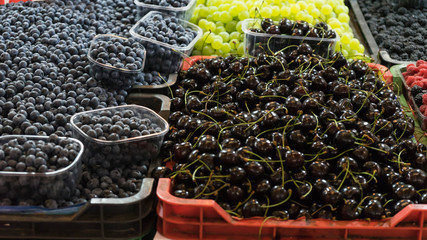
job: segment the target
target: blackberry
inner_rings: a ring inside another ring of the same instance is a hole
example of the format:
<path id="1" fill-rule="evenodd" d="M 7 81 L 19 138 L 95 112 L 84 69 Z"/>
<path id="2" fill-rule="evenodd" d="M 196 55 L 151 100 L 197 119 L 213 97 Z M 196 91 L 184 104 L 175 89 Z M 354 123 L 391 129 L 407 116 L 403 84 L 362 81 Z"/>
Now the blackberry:
<path id="1" fill-rule="evenodd" d="M 417 96 L 416 94 L 414 98 L 416 105 L 420 107 L 422 104 L 423 106 L 423 95 L 426 93 L 421 93 L 423 92 L 417 94 Z"/>
<path id="2" fill-rule="evenodd" d="M 422 93 L 424 89 L 421 87 L 417 85 L 415 85 L 415 86 L 411 88 L 411 94 L 412 96 L 416 96 L 420 93 Z"/>

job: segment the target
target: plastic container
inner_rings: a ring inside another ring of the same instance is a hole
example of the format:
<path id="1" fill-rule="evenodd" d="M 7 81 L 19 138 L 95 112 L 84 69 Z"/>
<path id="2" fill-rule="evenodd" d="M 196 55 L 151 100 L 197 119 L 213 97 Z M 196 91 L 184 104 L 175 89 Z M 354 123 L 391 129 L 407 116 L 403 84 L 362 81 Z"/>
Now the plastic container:
<path id="1" fill-rule="evenodd" d="M 423 8 L 427 6 L 427 0 L 387 0 L 388 3 L 393 7 L 399 7 L 416 8 Z"/>
<path id="2" fill-rule="evenodd" d="M 150 108 L 151 109 L 160 115 L 163 119 L 168 120 L 170 112 L 170 98 L 164 95 L 159 94 L 139 93 L 132 93 L 127 96 L 126 102 L 130 104 L 135 104 Z"/>
<path id="3" fill-rule="evenodd" d="M 264 220 L 263 218 L 237 219 L 230 215 L 213 200 L 185 199 L 176 197 L 171 194 L 171 180 L 163 177 L 159 182 L 157 190 L 159 201 L 157 208 L 158 217 L 157 230 L 164 236 L 171 239 L 267 239 L 374 239 L 395 239 L 415 239 L 419 240 L 427 238 L 427 205 L 410 205 L 391 218 L 382 220 L 371 220 L 337 221 L 322 219 L 313 219 L 307 220 L 303 218 L 295 220 L 289 220 L 285 221 L 273 219 Z"/>
<path id="4" fill-rule="evenodd" d="M 135 105 L 124 105 L 122 106 L 112 107 L 94 110 L 78 113 L 73 115 L 70 120 L 74 137 L 82 141 L 85 146 L 83 161 L 87 165 L 95 167 L 100 161 L 121 162 L 131 162 L 135 163 L 146 160 L 152 161 L 158 156 L 164 136 L 169 131 L 169 126 L 166 120 L 152 110 L 146 107 Z M 129 110 L 133 111 L 135 116 L 139 118 L 147 118 L 154 124 L 161 128 L 161 132 L 151 134 L 137 137 L 112 141 L 96 139 L 89 136 L 76 126 L 76 123 L 79 122 L 82 115 L 87 114 L 94 116 L 100 115 L 104 111 L 108 111 L 113 112 Z"/>
<path id="5" fill-rule="evenodd" d="M 190 0 L 187 6 L 181 7 L 174 7 L 170 6 L 168 7 L 151 4 L 147 4 L 140 0 L 135 0 L 134 3 L 136 4 L 137 8 L 137 18 L 138 20 L 145 16 L 148 12 L 153 11 L 157 11 L 162 12 L 167 14 L 184 20 L 189 21 L 195 9 L 197 0 Z"/>
<path id="6" fill-rule="evenodd" d="M 157 93 L 166 94 L 170 91 L 169 88 L 175 85 L 175 84 L 177 80 L 178 74 L 169 74 L 167 78 L 165 83 L 160 84 L 156 85 L 135 85 L 132 87 L 132 91 L 138 92 L 149 93 Z"/>
<path id="7" fill-rule="evenodd" d="M 375 40 L 373 36 L 361 10 L 357 0 L 349 0 L 349 7 L 350 5 L 355 20 L 361 31 L 369 51 L 374 59 L 378 59 L 380 63 L 390 68 L 394 65 L 407 64 L 412 63 L 409 61 L 402 61 L 391 58 L 387 51 L 383 50 L 380 50 L 378 45 Z M 391 0 L 389 1 L 395 1 Z"/>
<path id="8" fill-rule="evenodd" d="M 83 205 L 73 206 L 76 210 L 69 214 L 63 212 L 58 214 L 55 210 L 44 212 L 30 212 L 14 211 L 9 214 L 5 214 L 4 207 L 0 207 L 0 238 L 14 239 L 12 238 L 27 239 L 123 239 L 140 238 L 145 236 L 151 232 L 155 226 L 156 216 L 154 209 L 155 198 L 153 178 L 144 178 L 139 192 L 130 197 L 124 198 L 95 198 L 91 200 Z M 156 160 L 151 162 L 149 169 L 149 175 L 154 168 L 160 165 L 160 161 Z"/>
<path id="9" fill-rule="evenodd" d="M 242 24 L 242 28 L 244 35 L 245 55 L 256 56 L 264 52 L 270 53 L 274 53 L 281 50 L 286 49 L 287 51 L 292 50 L 302 43 L 307 43 L 313 48 L 314 52 L 320 55 L 325 57 L 330 56 L 334 53 L 336 44 L 339 40 L 338 33 L 336 38 L 331 39 L 323 38 L 315 38 L 311 37 L 295 36 L 280 34 L 257 33 L 249 30 L 253 27 L 260 28 L 261 19 L 245 19 Z M 288 47 L 290 46 L 296 46 L 294 47 Z"/>
<path id="10" fill-rule="evenodd" d="M 129 39 L 109 34 L 104 34 L 100 35 L 96 35 L 92 41 L 88 54 L 88 58 L 91 68 L 90 73 L 96 80 L 100 81 L 107 86 L 118 89 L 128 89 L 134 85 L 137 80 L 138 76 L 144 68 L 145 61 L 146 57 L 145 56 L 146 54 L 144 46 L 143 46 L 137 42 L 138 46 L 138 50 L 143 52 L 143 56 L 140 68 L 135 70 L 131 70 L 124 68 L 119 68 L 98 62 L 93 58 L 92 54 L 97 43 L 104 41 L 116 40 L 123 41 L 129 41 Z"/>
<path id="11" fill-rule="evenodd" d="M 18 172 L 0 171 L 0 199 L 8 198 L 12 200 L 12 201 L 20 199 L 62 199 L 69 200 L 70 196 L 70 192 L 74 191 L 77 187 L 79 183 L 81 172 L 81 159 L 84 151 L 84 147 L 81 141 L 71 138 L 67 138 L 71 141 L 78 144 L 80 149 L 76 157 L 68 166 L 56 171 L 43 173 L 35 172 Z M 2 146 L 9 141 L 24 136 L 22 135 L 10 135 L 0 137 L 0 146 Z M 38 136 L 28 135 L 26 137 L 27 141 L 41 141 L 48 142 L 49 136 Z M 60 139 L 68 139 L 64 137 L 60 137 Z"/>
<path id="12" fill-rule="evenodd" d="M 187 21 L 178 18 L 178 23 L 185 28 L 189 28 L 197 32 L 196 37 L 185 47 L 175 46 L 168 44 L 155 40 L 141 36 L 138 32 L 140 31 L 141 25 L 144 22 L 150 21 L 153 17 L 159 14 L 163 17 L 167 17 L 169 15 L 159 12 L 155 11 L 151 11 L 138 21 L 130 30 L 130 34 L 140 42 L 145 47 L 147 55 L 147 60 L 145 64 L 145 70 L 150 71 L 156 71 L 164 74 L 177 73 L 181 67 L 182 62 L 184 57 L 188 57 L 191 53 L 193 49 L 196 42 L 201 38 L 203 33 L 202 29 L 195 25 Z"/>
<path id="13" fill-rule="evenodd" d="M 406 70 L 406 64 L 400 64 L 402 65 L 397 65 L 392 67 L 391 69 L 393 74 L 395 78 L 395 81 L 398 85 L 400 81 L 401 87 L 401 91 L 408 103 L 414 116 L 415 116 L 422 130 L 427 130 L 427 117 L 422 114 L 419 108 L 415 103 L 414 97 L 411 93 L 411 89 L 407 84 L 402 73 L 407 71 Z"/>

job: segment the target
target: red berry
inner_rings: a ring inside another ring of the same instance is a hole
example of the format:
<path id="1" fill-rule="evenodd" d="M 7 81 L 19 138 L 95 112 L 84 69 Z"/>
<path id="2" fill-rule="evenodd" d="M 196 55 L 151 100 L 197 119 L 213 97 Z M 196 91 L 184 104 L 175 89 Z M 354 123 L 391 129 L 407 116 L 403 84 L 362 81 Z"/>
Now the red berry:
<path id="1" fill-rule="evenodd" d="M 423 101 L 423 105 L 427 105 L 427 94 L 424 94 L 422 97 Z"/>
<path id="2" fill-rule="evenodd" d="M 414 76 L 408 76 L 406 79 L 406 81 L 407 85 L 411 86 L 412 84 L 413 82 L 414 84 L 415 78 Z"/>
<path id="3" fill-rule="evenodd" d="M 416 66 L 418 67 L 423 64 L 427 64 L 427 62 L 423 60 L 419 60 L 416 62 Z"/>
<path id="4" fill-rule="evenodd" d="M 421 105 L 419 109 L 421 110 L 419 111 L 425 115 L 427 109 L 427 105 Z"/>
<path id="5" fill-rule="evenodd" d="M 427 68 L 427 63 L 425 63 L 418 66 L 419 69 L 423 69 Z"/>
<path id="6" fill-rule="evenodd" d="M 416 85 L 417 85 L 423 88 L 424 87 L 424 83 L 421 81 L 417 80 L 413 82 L 410 86 L 411 88 L 415 86 Z"/>

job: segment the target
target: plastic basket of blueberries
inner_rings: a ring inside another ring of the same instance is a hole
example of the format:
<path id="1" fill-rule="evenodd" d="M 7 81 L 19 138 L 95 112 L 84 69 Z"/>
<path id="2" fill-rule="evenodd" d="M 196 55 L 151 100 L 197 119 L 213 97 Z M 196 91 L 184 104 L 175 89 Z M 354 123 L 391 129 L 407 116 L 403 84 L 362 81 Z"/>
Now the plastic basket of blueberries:
<path id="1" fill-rule="evenodd" d="M 145 65 L 145 70 L 150 71 L 156 71 L 164 74 L 177 73 L 181 66 L 184 57 L 188 57 L 190 55 L 195 44 L 201 37 L 203 32 L 201 28 L 187 21 L 156 11 L 151 11 L 138 21 L 130 30 L 130 34 L 140 42 L 145 47 L 147 58 Z"/>
<path id="2" fill-rule="evenodd" d="M 191 17 L 195 9 L 197 0 L 134 0 L 137 7 L 137 15 L 138 19 L 144 17 L 148 12 L 153 11 L 157 11 L 165 13 L 178 18 L 183 19 L 188 21 Z"/>
<path id="3" fill-rule="evenodd" d="M 82 142 L 77 139 L 53 136 L 11 135 L 0 137 L 0 199 L 2 199 L 0 210 L 1 213 L 10 212 L 19 212 L 26 211 L 31 212 L 31 208 L 36 208 L 40 203 L 44 203 L 49 209 L 57 200 L 64 201 L 70 201 L 73 193 L 76 189 L 79 183 L 81 174 L 81 160 L 84 150 Z M 14 205 L 13 209 L 7 208 Z"/>
<path id="4" fill-rule="evenodd" d="M 101 82 L 108 87 L 119 89 L 129 89 L 136 83 L 144 67 L 145 61 L 145 48 L 139 43 L 132 39 L 125 38 L 109 34 L 103 34 L 101 35 L 96 35 L 92 41 L 88 54 L 88 58 L 90 63 L 92 77 Z"/>
<path id="5" fill-rule="evenodd" d="M 124 105 L 122 106 L 112 107 L 78 113 L 72 116 L 71 120 L 71 124 L 74 137 L 82 141 L 85 146 L 85 150 L 83 158 L 83 162 L 90 167 L 95 167 L 107 163 L 112 167 L 130 163 L 138 165 L 138 163 L 154 159 L 158 156 L 163 138 L 168 131 L 169 127 L 167 121 L 151 109 L 142 106 L 134 105 Z"/>

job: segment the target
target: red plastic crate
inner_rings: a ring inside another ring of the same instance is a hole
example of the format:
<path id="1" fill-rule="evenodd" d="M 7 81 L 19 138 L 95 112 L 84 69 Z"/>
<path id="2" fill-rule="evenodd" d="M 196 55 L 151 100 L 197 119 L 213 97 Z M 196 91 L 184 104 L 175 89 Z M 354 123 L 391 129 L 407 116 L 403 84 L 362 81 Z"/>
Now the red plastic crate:
<path id="1" fill-rule="evenodd" d="M 349 239 L 353 240 L 374 239 L 400 240 L 405 239 L 427 239 L 427 205 L 410 205 L 391 218 L 382 220 L 372 220 L 336 221 L 321 219 L 301 219 L 284 221 L 273 219 L 265 221 L 261 218 L 238 219 L 230 215 L 213 200 L 185 199 L 176 197 L 171 194 L 171 180 L 167 178 L 161 178 L 158 183 L 157 194 L 159 200 L 157 208 L 158 220 L 157 229 L 163 236 L 173 239 L 231 239 L 235 240 L 260 239 Z"/>

